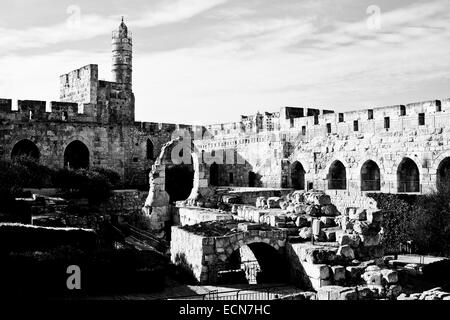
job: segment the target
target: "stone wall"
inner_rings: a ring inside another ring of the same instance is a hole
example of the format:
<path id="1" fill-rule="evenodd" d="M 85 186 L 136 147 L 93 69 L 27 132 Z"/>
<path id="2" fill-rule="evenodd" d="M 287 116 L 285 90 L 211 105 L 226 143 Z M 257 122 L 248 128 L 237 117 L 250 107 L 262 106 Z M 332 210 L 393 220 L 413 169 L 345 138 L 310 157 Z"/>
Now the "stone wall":
<path id="1" fill-rule="evenodd" d="M 260 177 L 261 187 L 292 187 L 292 167 L 295 162 L 301 163 L 305 172 L 304 182 L 305 188 L 313 188 L 322 190 L 335 189 L 328 183 L 332 178 L 332 164 L 338 161 L 342 163 L 346 173 L 344 189 L 352 194 L 362 194 L 362 171 L 365 164 L 371 159 L 379 168 L 379 190 L 366 190 L 388 193 L 400 193 L 404 192 L 427 193 L 436 189 L 438 168 L 445 158 L 450 157 L 449 130 L 446 125 L 450 119 L 450 99 L 416 103 L 336 114 L 329 112 L 320 112 L 314 115 L 292 118 L 292 115 L 282 116 L 273 120 L 279 122 L 272 131 L 257 130 L 246 128 L 244 120 L 232 126 L 234 131 L 228 125 L 207 126 L 210 136 L 196 142 L 197 147 L 208 152 L 212 150 L 236 150 L 245 164 L 236 164 L 236 168 L 226 167 L 228 173 L 232 172 L 239 178 L 234 185 L 248 186 L 248 172 L 254 172 Z M 417 191 L 405 190 L 399 182 L 398 171 L 404 159 L 411 159 L 417 167 L 419 180 Z M 357 200 L 353 206 L 366 200 Z"/>
<path id="2" fill-rule="evenodd" d="M 280 230 L 251 230 L 244 232 L 238 232 L 227 236 L 215 237 L 208 237 L 200 236 L 182 229 L 174 226 L 171 231 L 172 236 L 171 245 L 171 258 L 173 263 L 186 265 L 192 271 L 196 279 L 201 283 L 215 283 L 217 280 L 217 273 L 220 269 L 220 266 L 228 260 L 232 253 L 244 246 L 254 243 L 263 243 L 270 246 L 280 252 L 281 256 L 284 256 L 284 250 L 287 236 L 286 231 Z M 184 257 L 185 261 L 181 262 L 179 257 Z"/>
<path id="3" fill-rule="evenodd" d="M 174 213 L 174 221 L 178 221 L 180 226 L 190 225 L 194 225 L 202 222 L 211 221 L 215 221 L 232 220 L 233 218 L 232 214 L 228 213 L 224 213 L 217 210 L 206 209 L 197 207 L 175 207 L 173 211 Z"/>
<path id="4" fill-rule="evenodd" d="M 207 273 L 208 269 L 204 265 L 205 261 L 204 254 L 204 247 L 209 245 L 209 239 L 186 231 L 177 227 L 172 227 L 171 234 L 171 245 L 170 250 L 172 262 L 183 267 L 188 270 L 190 270 L 195 278 L 200 282 L 207 281 Z"/>

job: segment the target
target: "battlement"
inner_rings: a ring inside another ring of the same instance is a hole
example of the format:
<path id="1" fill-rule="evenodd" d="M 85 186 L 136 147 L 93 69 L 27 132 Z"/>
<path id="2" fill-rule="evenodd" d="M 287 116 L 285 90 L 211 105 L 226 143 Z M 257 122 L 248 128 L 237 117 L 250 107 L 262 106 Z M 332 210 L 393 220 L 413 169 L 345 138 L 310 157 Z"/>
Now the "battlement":
<path id="1" fill-rule="evenodd" d="M 134 122 L 135 128 L 145 133 L 149 134 L 165 132 L 166 133 L 170 133 L 174 132 L 178 130 L 185 130 L 192 133 L 197 132 L 204 132 L 205 128 L 203 126 L 195 125 L 179 124 L 167 123 L 145 122 Z"/>
<path id="2" fill-rule="evenodd" d="M 205 126 L 211 138 L 198 143 L 200 148 L 208 149 L 220 146 L 234 147 L 256 142 L 281 142 L 302 140 L 309 141 L 316 137 L 326 137 L 330 135 L 353 135 L 361 137 L 362 134 L 394 133 L 410 130 L 433 130 L 446 127 L 450 119 L 450 99 L 436 100 L 369 109 L 337 113 L 333 111 L 308 108 L 302 108 L 282 107 L 279 113 L 269 113 L 246 116 L 241 116 L 241 121 L 237 122 L 209 125 Z M 263 124 L 272 120 L 271 127 Z"/>
<path id="3" fill-rule="evenodd" d="M 12 99 L 0 99 L 0 119 L 6 119 L 18 121 L 80 121 L 82 118 L 85 122 L 85 114 L 78 114 L 78 103 L 60 102 L 53 101 L 49 102 L 37 100 L 18 100 L 17 102 L 18 110 L 12 110 Z M 46 112 L 48 102 L 50 107 L 51 112 Z"/>
<path id="4" fill-rule="evenodd" d="M 319 135 L 321 136 L 329 134 L 352 134 L 402 131 L 406 129 L 410 129 L 423 127 L 432 128 L 437 128 L 445 126 L 444 119 L 450 120 L 450 99 L 410 103 L 405 105 L 398 105 L 338 113 L 331 113 L 301 118 L 295 118 L 288 123 L 282 125 L 283 130 L 300 131 L 303 135 L 311 137 Z"/>

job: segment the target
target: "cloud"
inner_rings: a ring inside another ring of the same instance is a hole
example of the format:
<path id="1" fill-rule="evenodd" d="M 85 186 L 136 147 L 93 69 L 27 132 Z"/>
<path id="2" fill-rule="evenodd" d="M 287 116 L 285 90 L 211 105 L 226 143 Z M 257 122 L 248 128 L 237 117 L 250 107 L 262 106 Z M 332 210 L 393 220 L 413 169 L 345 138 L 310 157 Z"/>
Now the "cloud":
<path id="1" fill-rule="evenodd" d="M 351 1 L 346 3 L 338 15 L 328 1 L 311 1 L 282 3 L 256 0 L 251 2 L 191 1 L 192 7 L 183 2 L 166 2 L 155 5 L 129 24 L 132 30 L 185 21 L 195 16 L 187 31 L 176 26 L 156 29 L 158 33 L 170 32 L 175 39 L 187 32 L 202 34 L 193 41 L 172 46 L 170 50 L 139 51 L 134 60 L 134 84 L 137 120 L 188 123 L 209 123 L 238 120 L 238 115 L 275 110 L 282 106 L 322 107 L 327 109 L 346 110 L 364 107 L 372 107 L 432 99 L 444 98 L 450 84 L 450 31 L 448 24 L 450 17 L 448 0 L 438 0 L 414 3 L 393 9 L 382 5 L 381 30 L 373 31 L 367 28 L 365 8 L 355 8 Z M 58 92 L 58 75 L 69 71 L 68 66 L 78 67 L 92 61 L 99 64 L 101 77 L 109 77 L 110 55 L 108 46 L 103 53 L 92 53 L 88 50 L 54 52 L 49 55 L 13 56 L 0 56 L 1 81 L 0 92 L 12 92 L 16 97 L 54 99 Z M 90 37 L 94 34 L 109 34 L 112 27 L 117 27 L 117 17 L 87 16 L 91 20 L 75 38 Z M 54 34 L 47 39 L 45 29 L 38 40 L 26 33 L 12 40 L 25 39 L 25 45 L 71 41 L 64 32 Z M 135 38 L 135 44 L 147 40 Z"/>
<path id="2" fill-rule="evenodd" d="M 91 39 L 103 35 L 110 34 L 112 30 L 118 26 L 118 19 L 120 18 L 115 15 L 106 16 L 97 14 L 82 14 L 80 8 L 76 6 L 69 6 L 67 12 L 69 16 L 67 20 L 55 25 L 44 27 L 34 27 L 22 30 L 16 29 L 0 28 L 0 37 L 2 40 L 2 45 L 0 48 L 0 54 L 10 53 L 14 51 L 33 48 L 39 48 L 60 43 L 77 41 Z M 210 9 L 225 3 L 228 0 L 178 0 L 169 2 L 160 2 L 142 13 L 137 19 L 128 21 L 129 26 L 135 28 L 145 28 L 184 21 Z"/>

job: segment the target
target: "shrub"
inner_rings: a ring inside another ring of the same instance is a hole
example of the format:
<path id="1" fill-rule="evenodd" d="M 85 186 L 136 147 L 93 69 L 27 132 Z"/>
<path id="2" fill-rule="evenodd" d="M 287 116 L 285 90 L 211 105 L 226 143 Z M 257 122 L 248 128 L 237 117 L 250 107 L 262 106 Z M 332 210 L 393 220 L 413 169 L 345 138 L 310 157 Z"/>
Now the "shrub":
<path id="1" fill-rule="evenodd" d="M 434 194 L 419 196 L 413 196 L 386 194 L 370 194 L 369 196 L 376 200 L 379 208 L 384 212 L 383 228 L 384 232 L 383 246 L 387 253 L 399 253 L 400 249 L 400 245 L 408 241 L 413 241 L 413 249 L 416 253 L 423 254 L 444 255 L 446 256 L 450 254 L 450 194 L 446 192 L 440 191 Z"/>
<path id="2" fill-rule="evenodd" d="M 4 252 L 34 250 L 42 250 L 57 247 L 63 245 L 70 245 L 86 249 L 94 249 L 96 246 L 97 236 L 94 231 L 81 229 L 69 228 L 60 228 L 40 227 L 36 226 L 12 223 L 7 223 L 3 224 L 0 224 L 0 251 Z"/>
<path id="3" fill-rule="evenodd" d="M 383 243 L 384 249 L 386 253 L 398 253 L 401 244 L 410 240 L 410 217 L 411 205 L 410 203 L 411 199 L 406 199 L 400 196 L 391 194 L 370 194 L 369 196 L 373 198 L 377 203 L 379 209 L 383 211 L 383 223 L 382 225 L 384 233 Z"/>
<path id="4" fill-rule="evenodd" d="M 120 184 L 121 177 L 120 176 L 117 172 L 111 169 L 107 168 L 97 167 L 95 167 L 91 169 L 93 170 L 91 171 L 96 172 L 104 176 L 112 186 L 113 187 L 118 187 Z"/>
<path id="5" fill-rule="evenodd" d="M 54 186 L 63 190 L 69 195 L 67 196 L 87 198 L 92 202 L 100 202 L 106 199 L 110 196 L 112 188 L 111 184 L 106 176 L 96 171 L 87 169 L 71 170 L 63 169 L 56 172 L 53 178 Z"/>
<path id="6" fill-rule="evenodd" d="M 442 192 L 438 192 L 433 194 L 422 196 L 418 198 L 412 209 L 410 218 L 411 238 L 414 241 L 417 252 L 421 254 L 446 255 L 450 255 L 450 194 Z"/>

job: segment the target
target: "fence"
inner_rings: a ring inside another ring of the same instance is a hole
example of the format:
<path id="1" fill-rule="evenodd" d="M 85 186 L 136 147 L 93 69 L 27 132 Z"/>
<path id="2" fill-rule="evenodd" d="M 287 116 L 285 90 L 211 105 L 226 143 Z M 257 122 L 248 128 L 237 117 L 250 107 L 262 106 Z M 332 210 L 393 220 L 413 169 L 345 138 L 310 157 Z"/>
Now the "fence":
<path id="1" fill-rule="evenodd" d="M 247 288 L 220 292 L 217 290 L 213 290 L 207 293 L 188 296 L 174 297 L 167 298 L 164 300 L 204 300 L 227 301 L 234 300 L 232 301 L 241 300 L 276 300 L 281 299 L 286 296 L 290 296 L 297 293 L 302 291 L 298 289 L 276 286 L 276 287 L 254 288 L 256 289 Z"/>

